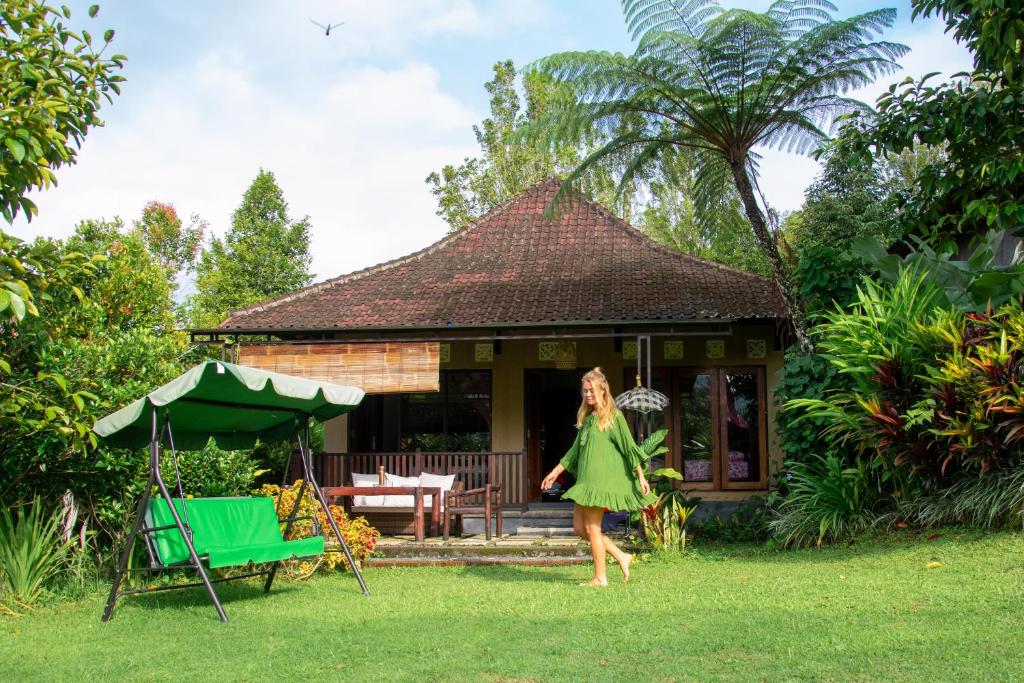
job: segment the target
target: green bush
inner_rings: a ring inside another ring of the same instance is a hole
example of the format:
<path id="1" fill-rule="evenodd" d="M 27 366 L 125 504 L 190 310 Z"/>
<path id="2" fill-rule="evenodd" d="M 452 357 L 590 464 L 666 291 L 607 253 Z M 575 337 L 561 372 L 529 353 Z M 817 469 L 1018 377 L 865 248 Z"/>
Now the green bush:
<path id="1" fill-rule="evenodd" d="M 196 451 L 182 451 L 177 454 L 179 470 L 181 474 L 183 491 L 187 495 L 198 497 L 241 496 L 248 495 L 258 477 L 264 473 L 253 458 L 251 450 L 224 451 L 218 448 L 211 440 L 203 449 Z M 170 453 L 165 451 L 162 472 L 169 487 L 173 485 L 173 467 L 170 461 Z"/>
<path id="2" fill-rule="evenodd" d="M 875 519 L 873 508 L 877 497 L 869 478 L 866 465 L 862 463 L 848 467 L 835 455 L 813 457 L 804 462 L 794 463 L 788 470 L 788 492 L 778 510 L 777 517 L 770 523 L 773 534 L 783 545 L 801 547 L 848 539 L 870 527 Z"/>
<path id="3" fill-rule="evenodd" d="M 40 596 L 48 585 L 59 573 L 71 544 L 61 540 L 61 510 L 48 512 L 38 497 L 29 505 L 18 505 L 14 517 L 6 505 L 0 505 L 0 569 L 2 596 L 5 603 L 16 608 L 29 608 Z"/>
<path id="4" fill-rule="evenodd" d="M 1024 466 L 1019 466 L 1014 469 L 1001 470 L 982 477 L 965 477 L 943 490 L 922 494 L 901 503 L 895 512 L 887 516 L 890 521 L 901 521 L 913 526 L 932 527 L 947 525 L 962 525 L 998 528 L 1002 527 L 1021 528 L 1024 521 Z"/>
<path id="5" fill-rule="evenodd" d="M 754 543 L 766 541 L 771 535 L 771 522 L 774 518 L 774 507 L 778 497 L 778 492 L 774 491 L 765 498 L 754 496 L 739 503 L 735 511 L 724 518 L 720 511 L 721 504 L 711 503 L 701 503 L 702 507 L 710 504 L 715 511 L 698 521 L 694 533 L 702 542 L 725 543 Z"/>

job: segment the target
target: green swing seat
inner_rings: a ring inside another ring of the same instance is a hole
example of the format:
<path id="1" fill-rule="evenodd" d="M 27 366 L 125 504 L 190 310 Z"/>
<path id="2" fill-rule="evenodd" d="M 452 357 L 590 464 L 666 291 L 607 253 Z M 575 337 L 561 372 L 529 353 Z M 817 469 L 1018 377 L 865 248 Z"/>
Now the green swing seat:
<path id="1" fill-rule="evenodd" d="M 318 555 L 324 552 L 324 536 L 293 540 L 283 540 L 274 500 L 268 497 L 186 498 L 184 508 L 181 499 L 172 499 L 181 520 L 192 530 L 192 540 L 198 557 L 206 557 L 210 568 L 245 565 L 250 562 L 261 563 Z M 154 528 L 171 526 L 151 533 L 151 541 L 156 561 L 165 566 L 188 562 L 190 558 L 188 549 L 165 500 L 159 498 L 149 501 L 149 525 Z"/>

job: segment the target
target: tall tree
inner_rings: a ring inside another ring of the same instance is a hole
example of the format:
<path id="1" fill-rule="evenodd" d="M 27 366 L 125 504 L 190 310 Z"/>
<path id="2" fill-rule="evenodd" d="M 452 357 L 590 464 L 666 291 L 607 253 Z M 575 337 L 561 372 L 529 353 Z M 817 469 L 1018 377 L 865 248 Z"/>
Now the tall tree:
<path id="1" fill-rule="evenodd" d="M 224 320 L 230 310 L 274 297 L 308 285 L 314 276 L 308 271 L 311 260 L 308 216 L 294 222 L 288 215 L 288 206 L 273 174 L 261 169 L 243 196 L 241 203 L 233 214 L 231 226 L 223 240 L 213 237 L 209 249 L 202 252 L 197 268 L 196 291 L 187 302 L 187 317 L 193 327 L 213 327 Z"/>
<path id="2" fill-rule="evenodd" d="M 458 229 L 546 177 L 552 175 L 565 175 L 579 164 L 585 153 L 588 138 L 587 131 L 581 131 L 574 137 L 548 149 L 539 150 L 515 140 L 515 133 L 528 123 L 559 105 L 557 87 L 547 75 L 536 71 L 528 73 L 521 79 L 526 105 L 516 89 L 516 70 L 511 59 L 493 64 L 494 78 L 484 85 L 490 96 L 490 116 L 472 128 L 480 149 L 480 157 L 466 158 L 458 165 L 447 165 L 427 176 L 426 181 L 438 202 L 437 214 L 446 220 L 452 230 Z M 595 167 L 581 177 L 580 186 L 587 194 L 600 195 L 607 201 L 612 199 L 615 183 L 607 167 Z M 623 205 L 619 213 L 628 213 Z"/>
<path id="3" fill-rule="evenodd" d="M 134 230 L 140 236 L 147 248 L 169 275 L 172 282 L 179 273 L 194 268 L 201 246 L 207 223 L 196 214 L 191 215 L 190 223 L 186 226 L 172 204 L 151 201 L 144 207 L 141 217 L 134 224 Z"/>
<path id="4" fill-rule="evenodd" d="M 731 176 L 739 194 L 754 237 L 769 262 L 791 316 L 800 345 L 806 352 L 812 349 L 802 311 L 779 250 L 776 227 L 770 221 L 759 192 L 752 154 L 757 146 L 807 153 L 824 141 L 836 116 L 867 106 L 841 95 L 897 68 L 896 59 L 907 51 L 907 47 L 874 38 L 895 21 L 895 10 L 883 9 L 840 20 L 833 19 L 836 7 L 826 0 L 777 0 L 763 13 L 741 10 L 724 11 L 716 0 L 624 0 L 626 25 L 639 45 L 632 56 L 602 52 L 567 52 L 543 58 L 532 67 L 572 90 L 576 106 L 557 109 L 531 123 L 531 131 L 542 148 L 551 148 L 583 128 L 595 127 L 609 138 L 575 169 L 564 189 L 611 154 L 629 157 L 618 188 L 625 188 L 666 149 L 681 146 L 695 149 L 701 162 L 700 183 L 711 185 Z"/>

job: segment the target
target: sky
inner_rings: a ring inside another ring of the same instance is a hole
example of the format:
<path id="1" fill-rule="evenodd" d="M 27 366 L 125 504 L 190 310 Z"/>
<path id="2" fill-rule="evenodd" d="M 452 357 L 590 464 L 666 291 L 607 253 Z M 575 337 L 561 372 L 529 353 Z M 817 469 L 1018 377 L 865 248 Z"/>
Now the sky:
<path id="1" fill-rule="evenodd" d="M 431 172 L 479 153 L 471 127 L 488 115 L 488 96 L 483 87 L 497 61 L 511 58 L 518 68 L 550 53 L 568 50 L 632 51 L 618 0 L 177 0 L 102 0 L 98 17 L 87 19 L 88 2 L 72 1 L 73 25 L 99 36 L 106 27 L 117 30 L 113 48 L 128 57 L 123 94 L 99 112 L 106 125 L 88 133 L 75 165 L 57 170 L 58 187 L 31 194 L 40 212 L 30 223 L 17 219 L 12 231 L 21 238 L 69 236 L 80 219 L 119 217 L 130 224 L 150 200 L 172 203 L 183 218 L 196 213 L 209 224 L 209 234 L 224 235 L 244 191 L 262 168 L 274 173 L 294 218 L 310 217 L 314 278 L 319 281 L 405 255 L 442 238 L 447 230 L 424 178 Z M 949 75 L 969 68 L 972 60 L 935 19 L 911 22 L 909 0 L 836 0 L 841 17 L 880 7 L 896 7 L 898 24 L 883 37 L 910 46 L 901 71 L 852 95 L 870 103 L 891 83 L 935 71 Z M 782 212 L 797 209 L 819 166 L 807 157 L 762 150 L 761 184 L 770 205 Z M 722 0 L 724 6 L 764 10 L 770 0 Z M 312 23 L 345 23 L 327 35 Z"/>

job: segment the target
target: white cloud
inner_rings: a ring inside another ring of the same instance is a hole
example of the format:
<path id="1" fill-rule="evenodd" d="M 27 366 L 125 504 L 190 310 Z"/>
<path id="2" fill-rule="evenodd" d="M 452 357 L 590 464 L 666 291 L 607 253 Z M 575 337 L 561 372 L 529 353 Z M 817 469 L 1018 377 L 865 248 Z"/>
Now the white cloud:
<path id="1" fill-rule="evenodd" d="M 314 270 L 321 279 L 405 254 L 444 235 L 446 225 L 434 215 L 435 203 L 423 181 L 428 172 L 472 152 L 448 140 L 467 130 L 478 116 L 441 90 L 436 69 L 416 62 L 390 70 L 364 66 L 339 74 L 320 90 L 309 90 L 303 99 L 282 98 L 274 89 L 252 82 L 243 67 L 216 53 L 199 59 L 193 68 L 156 82 L 134 106 L 132 121 L 91 133 L 77 165 L 60 171 L 60 189 L 34 195 L 41 214 L 30 228 L 18 224 L 17 233 L 65 235 L 80 218 L 119 215 L 127 221 L 138 216 L 144 203 L 153 199 L 173 202 L 181 214 L 199 213 L 216 233 L 223 233 L 246 187 L 261 167 L 275 172 L 294 218 L 309 214 L 313 229 Z"/>

